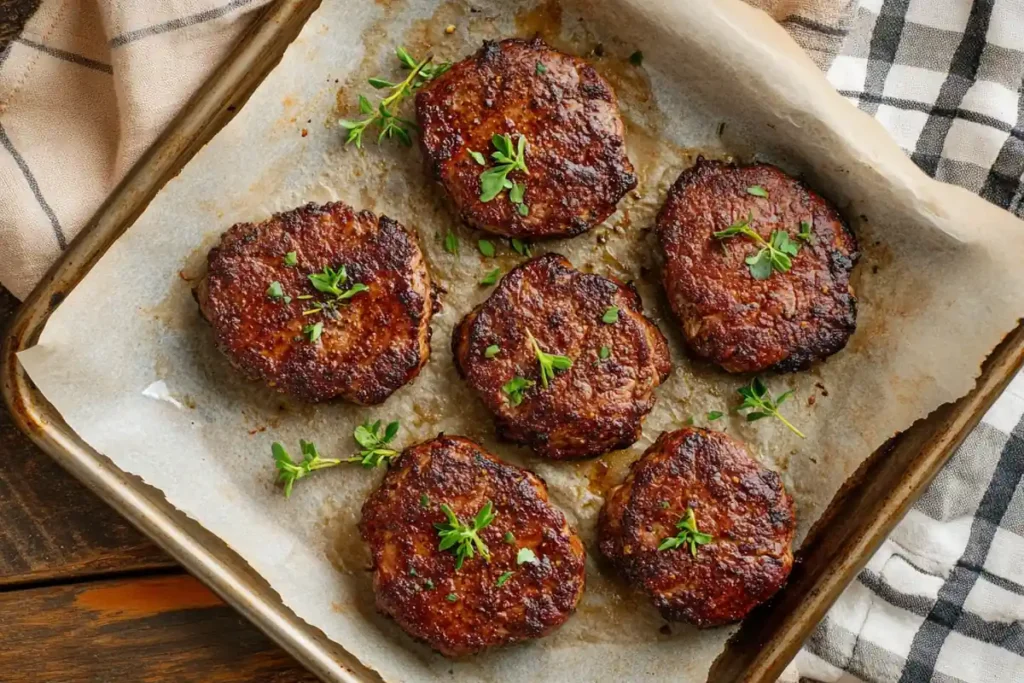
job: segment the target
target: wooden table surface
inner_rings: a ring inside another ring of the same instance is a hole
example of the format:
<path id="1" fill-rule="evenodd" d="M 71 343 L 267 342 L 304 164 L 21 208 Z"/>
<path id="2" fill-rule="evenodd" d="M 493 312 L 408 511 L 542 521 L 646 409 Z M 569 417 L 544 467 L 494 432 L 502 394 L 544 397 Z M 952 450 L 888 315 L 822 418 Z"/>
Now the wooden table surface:
<path id="1" fill-rule="evenodd" d="M 127 682 L 250 681 L 287 683 L 317 680 L 292 658 L 230 608 L 29 441 L 14 425 L 6 407 L 0 407 L 0 635 L 0 680 L 7 682 Z M 0 0 L 0 52 L 15 37 L 41 0 Z M 19 303 L 10 293 L 0 287 L 0 329 L 6 329 Z"/>
<path id="2" fill-rule="evenodd" d="M 255 681 L 286 682 L 315 680 L 288 655 L 191 576 L 34 445 L 14 425 L 6 408 L 0 408 L 0 577 L 0 680 L 7 682 L 149 681 L 182 683 L 188 681 Z M 19 302 L 0 288 L 0 324 L 5 329 Z"/>

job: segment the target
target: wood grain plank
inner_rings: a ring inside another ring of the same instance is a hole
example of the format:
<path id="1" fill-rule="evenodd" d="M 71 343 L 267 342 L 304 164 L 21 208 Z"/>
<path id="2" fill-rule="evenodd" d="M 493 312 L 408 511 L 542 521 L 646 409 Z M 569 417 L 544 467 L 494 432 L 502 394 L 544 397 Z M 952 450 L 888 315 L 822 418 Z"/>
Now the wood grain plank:
<path id="1" fill-rule="evenodd" d="M 4 522 L 0 527 L 0 586 L 153 568 L 175 566 L 172 560 L 40 450 L 17 429 L 5 407 L 0 406 L 0 517 Z M 5 327 L 18 305 L 17 299 L 0 287 L 0 327 Z"/>
<path id="2" fill-rule="evenodd" d="M 317 680 L 289 656 L 196 580 L 186 574 L 139 579 L 122 579 L 0 592 L 0 631 L 5 639 L 0 651 L 0 676 L 5 681 L 173 681 L 183 683 L 192 681 L 294 683 Z"/>

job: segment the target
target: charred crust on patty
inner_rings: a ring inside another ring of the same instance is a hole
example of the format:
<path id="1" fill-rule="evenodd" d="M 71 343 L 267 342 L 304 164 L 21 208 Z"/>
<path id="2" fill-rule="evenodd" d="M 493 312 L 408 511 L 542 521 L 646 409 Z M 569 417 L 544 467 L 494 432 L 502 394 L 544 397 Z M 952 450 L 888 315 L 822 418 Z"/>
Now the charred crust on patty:
<path id="1" fill-rule="evenodd" d="M 636 174 L 625 152 L 624 129 L 616 98 L 609 84 L 584 60 L 551 49 L 540 39 L 485 42 L 482 48 L 421 89 L 415 97 L 421 143 L 430 173 L 446 190 L 466 223 L 476 228 L 504 236 L 522 238 L 567 237 L 587 231 L 611 215 L 620 199 L 637 184 Z M 490 168 L 493 134 L 526 137 L 525 159 L 529 174 L 516 170 L 507 177 L 525 186 L 528 215 L 522 216 L 504 191 L 489 202 L 480 202 L 482 167 L 469 154 L 470 150 L 484 155 Z M 545 72 L 537 73 L 537 63 L 545 64 Z"/>
<path id="2" fill-rule="evenodd" d="M 743 619 L 754 607 L 771 597 L 786 581 L 794 561 L 791 548 L 795 527 L 793 504 L 778 474 L 760 465 L 748 453 L 744 445 L 720 432 L 694 428 L 663 433 L 638 461 L 634 462 L 624 482 L 610 491 L 598 519 L 599 549 L 624 578 L 647 594 L 666 620 L 687 621 L 701 628 L 722 625 Z M 710 534 L 711 542 L 697 546 L 695 555 L 688 546 L 658 550 L 665 539 L 677 535 L 677 524 L 691 509 L 700 532 Z"/>
<path id="3" fill-rule="evenodd" d="M 454 330 L 452 343 L 456 367 L 494 416 L 500 438 L 530 446 L 541 456 L 557 459 L 592 457 L 611 450 L 628 447 L 638 439 L 643 421 L 654 405 L 654 389 L 666 379 L 672 368 L 667 343 L 657 326 L 644 315 L 643 304 L 635 289 L 614 279 L 578 271 L 559 254 L 546 254 L 529 260 L 506 274 L 489 298 L 469 313 Z M 545 353 L 566 356 L 573 362 L 569 369 L 558 371 L 545 389 L 531 334 Z M 516 404 L 504 387 L 517 376 L 535 383 L 522 392 L 522 401 Z M 615 324 L 603 323 L 602 316 L 612 307 L 620 309 Z M 488 359 L 485 350 L 495 344 L 501 349 L 499 354 Z M 602 346 L 609 350 L 606 359 L 601 357 Z"/>
<path id="4" fill-rule="evenodd" d="M 533 473 L 502 461 L 464 437 L 441 435 L 434 439 L 408 448 L 393 462 L 379 488 L 364 502 L 359 529 L 372 554 L 374 588 L 378 610 L 392 617 L 404 631 L 448 657 L 460 657 L 489 648 L 544 636 L 562 624 L 573 612 L 583 592 L 585 576 L 585 547 L 560 511 L 549 503 L 546 484 Z M 440 504 L 448 505 L 461 521 L 470 522 L 489 501 L 496 516 L 478 534 L 489 550 L 489 561 L 476 554 L 456 569 L 456 555 L 450 550 L 439 550 L 439 534 L 435 525 L 447 521 Z M 532 550 L 535 560 L 518 562 L 521 549 Z"/>
<path id="5" fill-rule="evenodd" d="M 323 401 L 337 397 L 364 405 L 378 404 L 417 375 L 429 356 L 432 314 L 436 303 L 424 257 L 416 237 L 394 220 L 336 202 L 320 206 L 312 203 L 256 223 L 239 223 L 230 228 L 208 255 L 207 273 L 194 292 L 202 314 L 211 325 L 218 346 L 244 375 L 306 401 Z M 307 276 L 326 267 L 347 269 L 347 288 L 358 282 L 370 288 L 342 301 L 316 290 Z M 303 329 L 322 322 L 322 332 L 314 343 Z M 269 286 L 279 282 L 283 296 L 270 297 Z M 285 264 L 287 253 L 296 252 L 296 265 Z M 320 313 L 303 314 L 321 304 L 328 304 Z"/>
<path id="6" fill-rule="evenodd" d="M 798 180 L 769 164 L 738 166 L 699 158 L 695 166 L 682 172 L 670 191 L 657 219 L 657 231 L 665 259 L 663 281 L 673 311 L 679 319 L 687 346 L 694 355 L 718 364 L 729 372 L 798 371 L 843 349 L 856 327 L 856 300 L 849 278 L 859 256 L 855 237 L 836 209 Z M 766 280 L 755 280 L 744 258 L 757 253 L 759 246 L 743 235 L 717 240 L 713 234 L 750 217 L 750 227 L 767 241 L 774 230 L 784 230 L 800 248 L 788 272 L 773 271 Z M 812 242 L 808 243 L 798 238 L 802 220 L 811 223 Z M 750 195 L 748 187 L 762 186 L 768 197 Z"/>

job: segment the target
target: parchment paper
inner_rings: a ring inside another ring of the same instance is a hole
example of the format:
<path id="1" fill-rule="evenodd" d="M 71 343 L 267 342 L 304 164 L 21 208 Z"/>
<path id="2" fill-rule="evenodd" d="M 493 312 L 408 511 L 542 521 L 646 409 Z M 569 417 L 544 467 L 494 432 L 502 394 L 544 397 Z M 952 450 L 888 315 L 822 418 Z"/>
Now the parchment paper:
<path id="1" fill-rule="evenodd" d="M 926 180 L 874 122 L 834 94 L 815 67 L 771 20 L 738 2 L 607 1 L 548 4 L 506 0 L 371 2 L 325 1 L 281 62 L 235 119 L 174 179 L 53 315 L 37 346 L 20 356 L 32 378 L 81 437 L 124 469 L 163 491 L 171 503 L 221 538 L 263 575 L 290 608 L 389 680 L 451 679 L 508 681 L 665 679 L 701 681 L 732 630 L 664 629 L 654 609 L 595 564 L 594 524 L 605 490 L 660 432 L 737 404 L 736 388 L 748 381 L 687 360 L 662 293 L 650 226 L 668 185 L 698 154 L 768 159 L 800 175 L 839 205 L 857 233 L 864 254 L 854 280 L 860 303 L 859 326 L 847 349 L 809 372 L 768 378 L 773 391 L 796 390 L 784 411 L 809 437 L 802 441 L 771 419 L 748 424 L 733 416 L 713 424 L 744 441 L 768 465 L 780 471 L 797 502 L 800 540 L 850 473 L 885 439 L 970 389 L 985 356 L 1024 313 L 1024 229 L 1019 221 L 966 192 Z M 559 48 L 590 57 L 619 93 L 640 185 L 605 224 L 586 236 L 535 246 L 564 253 L 577 267 L 635 281 L 651 315 L 671 339 L 675 368 L 636 446 L 591 462 L 558 464 L 538 461 L 525 450 L 496 442 L 489 417 L 455 374 L 449 348 L 452 325 L 490 292 L 476 281 L 496 264 L 506 271 L 521 259 L 502 242 L 496 260 L 486 259 L 474 249 L 478 235 L 458 224 L 438 190 L 427 181 L 419 151 L 394 145 L 345 148 L 336 118 L 352 115 L 367 75 L 397 76 L 394 45 L 452 61 L 473 51 L 483 39 L 538 32 Z M 374 610 L 367 553 L 355 530 L 361 503 L 384 474 L 352 466 L 327 470 L 301 482 L 287 502 L 275 486 L 269 443 L 280 439 L 296 453 L 298 438 L 313 438 L 326 455 L 351 455 L 353 427 L 367 419 L 402 419 L 401 446 L 445 432 L 469 435 L 507 460 L 533 468 L 550 483 L 552 498 L 581 530 L 589 549 L 587 590 L 576 616 L 548 639 L 452 663 L 414 643 Z M 394 217 L 419 232 L 436 280 L 448 290 L 433 324 L 432 358 L 418 379 L 377 408 L 299 404 L 239 378 L 217 350 L 190 294 L 190 281 L 201 274 L 206 253 L 226 227 L 304 203 L 339 200 Z M 439 238 L 452 226 L 462 241 L 461 256 L 445 254 Z M 642 69 L 627 60 L 637 48 L 645 53 Z"/>

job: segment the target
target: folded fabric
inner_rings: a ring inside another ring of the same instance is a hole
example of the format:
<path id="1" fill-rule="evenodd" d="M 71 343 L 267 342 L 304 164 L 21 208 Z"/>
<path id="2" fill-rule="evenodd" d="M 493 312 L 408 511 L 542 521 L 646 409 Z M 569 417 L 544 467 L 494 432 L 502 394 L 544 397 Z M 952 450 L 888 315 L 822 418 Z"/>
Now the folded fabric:
<path id="1" fill-rule="evenodd" d="M 227 54 L 266 0 L 119 0 L 44 0 L 21 34 L 0 56 L 0 142 L 7 152 L 0 154 L 0 284 L 22 299 L 91 217 L 117 184 Z"/>

